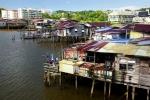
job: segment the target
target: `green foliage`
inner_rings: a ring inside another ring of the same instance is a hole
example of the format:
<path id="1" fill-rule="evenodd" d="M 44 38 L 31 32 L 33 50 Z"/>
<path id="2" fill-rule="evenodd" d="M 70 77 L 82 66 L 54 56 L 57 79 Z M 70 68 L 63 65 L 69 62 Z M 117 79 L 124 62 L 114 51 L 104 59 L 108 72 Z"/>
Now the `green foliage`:
<path id="1" fill-rule="evenodd" d="M 42 16 L 44 18 L 50 18 L 50 15 L 47 13 L 43 13 Z"/>
<path id="2" fill-rule="evenodd" d="M 82 22 L 94 22 L 103 21 L 107 21 L 108 16 L 108 12 L 107 11 L 105 12 L 100 10 L 94 11 L 88 10 L 90 11 L 66 11 L 61 10 L 53 12 L 50 16 L 47 16 L 47 14 L 43 14 L 43 18 L 48 18 L 57 19 L 64 18 L 76 20 Z"/>

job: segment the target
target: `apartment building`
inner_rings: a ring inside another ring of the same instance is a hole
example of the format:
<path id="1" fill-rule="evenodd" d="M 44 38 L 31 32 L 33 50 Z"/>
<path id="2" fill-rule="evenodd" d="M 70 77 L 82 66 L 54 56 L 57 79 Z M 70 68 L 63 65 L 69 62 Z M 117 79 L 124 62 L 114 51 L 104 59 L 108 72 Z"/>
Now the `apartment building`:
<path id="1" fill-rule="evenodd" d="M 16 10 L 2 10 L 2 18 L 5 19 L 38 19 L 42 18 L 42 13 L 50 13 L 51 11 L 47 9 L 39 9 L 25 8 L 19 8 Z"/>
<path id="2" fill-rule="evenodd" d="M 3 10 L 1 11 L 2 13 L 2 18 L 5 19 L 18 19 L 18 11 L 16 10 Z"/>
<path id="3" fill-rule="evenodd" d="M 108 21 L 118 23 L 131 23 L 133 19 L 134 15 L 135 17 L 135 12 L 133 11 L 119 10 L 115 11 L 114 11 L 108 15 Z"/>
<path id="4" fill-rule="evenodd" d="M 42 11 L 40 10 L 28 8 L 27 9 L 25 8 L 19 8 L 18 11 L 18 15 L 19 19 L 37 19 L 35 18 L 39 19 L 42 18 Z"/>

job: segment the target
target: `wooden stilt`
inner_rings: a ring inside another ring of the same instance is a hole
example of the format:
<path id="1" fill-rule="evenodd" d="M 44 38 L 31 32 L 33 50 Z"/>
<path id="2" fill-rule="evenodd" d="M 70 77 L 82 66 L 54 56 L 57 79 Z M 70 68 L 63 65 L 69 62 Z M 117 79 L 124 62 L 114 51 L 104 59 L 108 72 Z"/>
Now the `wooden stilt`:
<path id="1" fill-rule="evenodd" d="M 59 82 L 60 87 L 62 83 L 62 79 L 60 78 L 62 78 L 61 73 L 60 71 Z"/>
<path id="2" fill-rule="evenodd" d="M 136 99 L 135 98 L 135 87 L 132 87 L 132 100 Z"/>
<path id="3" fill-rule="evenodd" d="M 95 79 L 93 79 L 91 90 L 91 97 L 92 97 L 94 89 L 95 81 Z"/>
<path id="4" fill-rule="evenodd" d="M 51 83 L 50 82 L 50 75 L 48 71 L 47 76 L 47 81 L 49 87 Z"/>
<path id="5" fill-rule="evenodd" d="M 78 87 L 77 78 L 77 74 L 75 77 L 75 86 L 76 90 L 78 88 L 77 85 Z"/>
<path id="6" fill-rule="evenodd" d="M 110 100 L 111 88 L 111 81 L 109 84 L 109 95 L 108 96 Z"/>
<path id="7" fill-rule="evenodd" d="M 44 71 L 44 84 L 46 81 L 46 73 Z"/>
<path id="8" fill-rule="evenodd" d="M 104 100 L 105 100 L 106 94 L 106 79 L 104 82 Z"/>
<path id="9" fill-rule="evenodd" d="M 126 96 L 126 100 L 128 100 L 128 96 L 129 86 L 127 83 L 127 87 Z"/>
<path id="10" fill-rule="evenodd" d="M 147 89 L 147 100 L 149 100 L 149 89 Z"/>

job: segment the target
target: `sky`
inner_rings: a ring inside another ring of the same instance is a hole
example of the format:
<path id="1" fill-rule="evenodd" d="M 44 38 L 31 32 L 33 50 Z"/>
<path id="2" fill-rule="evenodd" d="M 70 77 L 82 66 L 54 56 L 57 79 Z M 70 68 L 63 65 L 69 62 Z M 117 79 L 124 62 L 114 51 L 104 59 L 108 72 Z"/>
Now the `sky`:
<path id="1" fill-rule="evenodd" d="M 0 0 L 0 8 L 12 9 L 23 8 L 33 8 L 38 9 L 42 8 L 47 9 L 51 9 L 52 11 L 61 10 L 69 10 L 73 11 L 84 10 L 112 10 L 116 9 L 133 8 L 131 9 L 145 7 L 150 7 L 150 0 Z"/>

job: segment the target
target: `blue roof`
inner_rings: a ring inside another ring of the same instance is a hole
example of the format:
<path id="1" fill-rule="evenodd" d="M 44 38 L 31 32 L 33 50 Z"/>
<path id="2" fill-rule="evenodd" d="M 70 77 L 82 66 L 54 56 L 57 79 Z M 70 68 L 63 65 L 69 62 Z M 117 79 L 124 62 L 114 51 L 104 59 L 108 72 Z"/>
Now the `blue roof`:
<path id="1" fill-rule="evenodd" d="M 130 39 L 113 39 L 108 42 L 119 43 L 128 43 Z"/>

